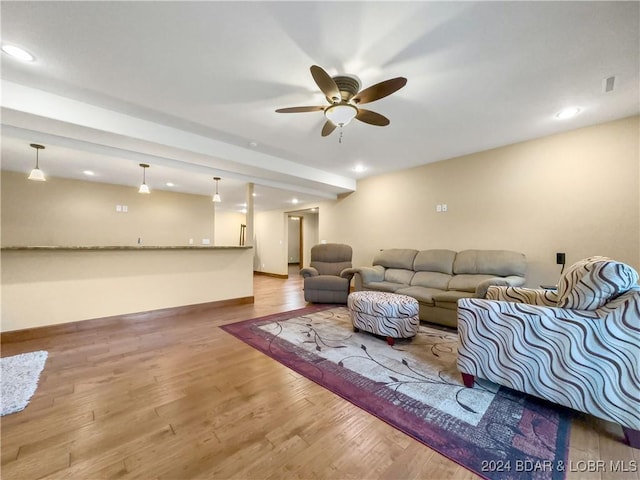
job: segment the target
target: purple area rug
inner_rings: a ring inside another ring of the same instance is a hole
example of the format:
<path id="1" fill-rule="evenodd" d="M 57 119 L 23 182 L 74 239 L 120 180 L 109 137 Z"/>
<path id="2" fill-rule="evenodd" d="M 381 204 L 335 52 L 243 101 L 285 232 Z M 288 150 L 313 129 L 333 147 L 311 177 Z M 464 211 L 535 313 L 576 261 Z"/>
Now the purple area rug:
<path id="1" fill-rule="evenodd" d="M 464 388 L 456 367 L 457 335 L 454 331 L 421 325 L 417 336 L 411 340 L 399 340 L 392 348 L 382 339 L 366 333 L 354 333 L 347 309 L 343 307 L 316 305 L 305 308 L 223 326 L 224 330 L 283 364 L 342 397 L 482 477 L 489 479 L 565 479 L 571 411 L 542 400 L 480 380 L 473 389 Z"/>

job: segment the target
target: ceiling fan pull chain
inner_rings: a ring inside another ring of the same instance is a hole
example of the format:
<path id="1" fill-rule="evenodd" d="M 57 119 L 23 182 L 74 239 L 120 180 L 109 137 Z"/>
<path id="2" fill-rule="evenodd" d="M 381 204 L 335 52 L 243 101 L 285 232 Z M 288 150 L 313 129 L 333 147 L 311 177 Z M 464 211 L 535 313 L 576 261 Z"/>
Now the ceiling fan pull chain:
<path id="1" fill-rule="evenodd" d="M 343 129 L 343 125 L 340 125 L 340 130 L 339 143 L 342 143 Z"/>

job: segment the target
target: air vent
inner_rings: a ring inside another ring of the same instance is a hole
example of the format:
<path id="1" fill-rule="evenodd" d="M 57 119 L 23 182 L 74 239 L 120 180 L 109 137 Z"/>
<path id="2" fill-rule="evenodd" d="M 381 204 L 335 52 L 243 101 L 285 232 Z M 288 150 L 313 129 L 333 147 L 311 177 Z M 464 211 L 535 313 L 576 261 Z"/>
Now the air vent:
<path id="1" fill-rule="evenodd" d="M 608 93 L 613 91 L 614 89 L 616 77 L 615 76 L 611 76 L 604 79 L 603 79 L 602 83 L 602 87 L 603 93 Z"/>

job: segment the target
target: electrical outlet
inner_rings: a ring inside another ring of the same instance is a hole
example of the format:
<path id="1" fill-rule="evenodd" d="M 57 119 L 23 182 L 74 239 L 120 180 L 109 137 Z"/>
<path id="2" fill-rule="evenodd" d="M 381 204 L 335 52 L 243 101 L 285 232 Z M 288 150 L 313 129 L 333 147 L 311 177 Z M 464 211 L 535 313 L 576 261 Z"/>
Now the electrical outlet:
<path id="1" fill-rule="evenodd" d="M 122 212 L 122 206 L 120 205 L 116 205 L 116 209 L 115 207 L 116 212 Z"/>
<path id="2" fill-rule="evenodd" d="M 441 204 L 437 204 L 436 207 L 436 212 L 442 212 L 442 206 Z"/>
<path id="3" fill-rule="evenodd" d="M 442 204 L 442 212 L 446 212 L 448 211 L 448 207 L 447 204 Z"/>
<path id="4" fill-rule="evenodd" d="M 210 239 L 208 238 L 203 238 L 202 240 L 202 244 L 205 245 L 210 245 Z"/>

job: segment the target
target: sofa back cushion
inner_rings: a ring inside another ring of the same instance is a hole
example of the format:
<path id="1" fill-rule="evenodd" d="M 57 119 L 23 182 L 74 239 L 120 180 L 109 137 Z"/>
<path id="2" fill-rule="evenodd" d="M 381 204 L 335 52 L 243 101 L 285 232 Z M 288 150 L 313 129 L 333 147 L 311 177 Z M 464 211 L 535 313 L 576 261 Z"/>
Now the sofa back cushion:
<path id="1" fill-rule="evenodd" d="M 414 274 L 413 270 L 400 269 L 394 268 L 386 268 L 385 273 L 384 280 L 387 282 L 395 283 L 399 284 L 410 285 Z"/>
<path id="2" fill-rule="evenodd" d="M 386 268 L 393 268 L 398 269 L 413 270 L 413 265 L 414 259 L 418 251 L 413 249 L 385 249 L 378 253 L 373 260 L 373 265 L 380 265 Z"/>
<path id="3" fill-rule="evenodd" d="M 525 276 L 526 268 L 526 258 L 524 254 L 516 252 L 504 250 L 465 250 L 457 253 L 453 265 L 453 273 L 457 275 L 460 274 L 480 274 L 496 276 Z"/>
<path id="4" fill-rule="evenodd" d="M 452 275 L 434 271 L 435 272 L 425 271 L 417 271 L 414 275 L 411 281 L 411 286 L 417 286 L 447 290 L 449 283 L 452 278 Z"/>
<path id="5" fill-rule="evenodd" d="M 558 284 L 558 306 L 562 308 L 585 310 L 596 310 L 638 284 L 638 273 L 630 266 L 613 260 L 607 257 L 595 256 L 576 262 L 567 269 Z"/>
<path id="6" fill-rule="evenodd" d="M 448 285 L 448 290 L 453 290 L 469 292 L 475 292 L 478 285 L 482 282 L 486 280 L 495 278 L 495 275 L 479 274 L 459 274 L 452 277 Z"/>
<path id="7" fill-rule="evenodd" d="M 413 265 L 413 270 L 417 272 L 423 271 L 432 272 L 438 272 L 450 275 L 453 273 L 453 263 L 456 256 L 456 252 L 451 250 L 436 249 L 419 251 L 415 257 Z"/>

